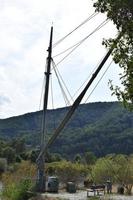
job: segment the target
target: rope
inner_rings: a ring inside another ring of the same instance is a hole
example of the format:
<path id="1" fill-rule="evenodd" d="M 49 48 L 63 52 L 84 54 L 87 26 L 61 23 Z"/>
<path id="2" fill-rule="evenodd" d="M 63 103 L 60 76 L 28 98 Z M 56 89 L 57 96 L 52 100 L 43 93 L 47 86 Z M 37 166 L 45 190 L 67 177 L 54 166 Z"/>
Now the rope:
<path id="1" fill-rule="evenodd" d="M 73 99 L 76 95 L 86 83 L 90 78 L 94 72 L 101 62 L 105 56 L 105 54 L 97 64 L 96 66 L 89 75 L 87 79 L 86 77 L 86 79 L 82 84 L 78 90 L 77 89 L 73 96 Z"/>
<path id="2" fill-rule="evenodd" d="M 104 21 L 97 27 L 88 35 L 79 42 L 71 47 L 69 48 L 73 48 L 69 53 L 56 64 L 56 67 L 58 65 L 63 61 L 75 50 L 86 40 L 92 35 L 106 25 L 109 21 L 110 20 L 106 20 Z"/>
<path id="3" fill-rule="evenodd" d="M 70 103 L 64 90 L 60 80 L 57 72 L 53 62 L 52 61 L 53 68 L 58 81 L 61 91 L 63 95 L 64 100 L 67 107 L 69 105 L 70 107 Z"/>
<path id="4" fill-rule="evenodd" d="M 52 109 L 54 111 L 55 110 L 54 105 L 54 99 L 53 90 L 53 86 L 52 75 L 51 77 L 51 95 Z M 55 113 L 53 112 L 53 117 L 54 129 L 55 131 Z"/>
<path id="5" fill-rule="evenodd" d="M 45 80 L 45 76 L 43 79 L 43 83 L 42 86 L 40 99 L 39 106 L 39 112 L 41 109 L 42 97 L 43 97 L 44 91 Z"/>
<path id="6" fill-rule="evenodd" d="M 100 27 L 105 25 L 103 24 L 107 21 L 108 23 L 109 20 L 107 20 L 103 21 L 95 30 L 94 28 L 94 31 L 90 34 L 84 38 L 77 43 L 73 45 L 65 50 L 63 50 L 63 51 L 59 53 L 52 57 L 54 58 L 59 56 L 63 54 L 69 50 L 73 48 L 79 44 L 83 41 L 84 41 L 85 38 L 86 40 L 86 37 L 89 38 L 87 37 L 92 35 L 91 34 L 92 34 L 94 34 L 92 33 L 94 32 L 95 33 L 97 30 L 98 28 L 98 30 L 103 27 Z"/>
<path id="7" fill-rule="evenodd" d="M 65 50 L 63 50 L 63 51 L 59 53 L 52 57 L 54 58 L 59 56 L 65 53 L 79 44 L 79 42 L 74 45 L 70 47 Z"/>
<path id="8" fill-rule="evenodd" d="M 72 96 L 70 92 L 63 79 L 58 69 L 58 68 L 55 63 L 53 59 L 52 60 L 52 61 L 56 70 L 57 71 L 60 78 L 66 90 L 69 95 L 71 100 L 72 100 L 72 103 L 74 101 Z"/>
<path id="9" fill-rule="evenodd" d="M 92 94 L 99 84 L 108 70 L 112 64 L 113 63 L 113 59 L 108 66 L 99 80 L 89 95 L 85 101 L 85 103 L 86 103 Z"/>
<path id="10" fill-rule="evenodd" d="M 43 144 L 44 139 L 43 130 L 43 111 L 42 111 L 41 115 L 40 126 L 39 124 L 41 133 L 40 137 L 41 143 L 41 147 Z M 45 82 L 46 80 L 44 75 L 43 82 L 41 92 L 40 100 L 39 105 L 39 112 L 41 110 L 41 106 L 42 100 L 44 93 L 44 88 Z"/>
<path id="11" fill-rule="evenodd" d="M 56 42 L 53 46 L 53 49 L 55 47 L 69 36 L 78 29 L 86 23 L 95 17 L 98 13 L 95 13 L 95 12 L 86 19 L 79 25 L 66 35 Z"/>

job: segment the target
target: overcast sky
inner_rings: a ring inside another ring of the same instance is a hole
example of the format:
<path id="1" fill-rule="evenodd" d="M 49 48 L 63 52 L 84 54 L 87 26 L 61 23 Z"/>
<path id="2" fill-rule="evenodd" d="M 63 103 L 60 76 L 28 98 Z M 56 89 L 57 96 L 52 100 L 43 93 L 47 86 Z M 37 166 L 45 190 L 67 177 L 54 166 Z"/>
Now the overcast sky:
<path id="1" fill-rule="evenodd" d="M 49 41 L 49 37 L 50 27 L 53 22 L 54 29 L 54 43 L 72 30 L 94 12 L 93 3 L 91 0 L 35 0 L 0 0 L 0 118 L 4 118 L 38 110 L 39 106 L 45 68 L 45 61 L 47 54 L 47 49 Z M 75 92 L 89 76 L 92 71 L 96 66 L 106 52 L 105 48 L 101 45 L 103 38 L 115 37 L 116 33 L 115 27 L 110 21 L 107 25 L 93 35 L 60 64 L 58 68 L 72 96 Z M 118 66 L 112 64 L 102 80 L 87 102 L 104 101 L 115 101 L 116 97 L 111 97 L 111 92 L 108 86 L 108 80 L 113 79 L 115 84 L 119 84 L 119 75 L 120 71 Z M 99 14 L 70 37 L 53 49 L 53 56 L 68 48 L 79 41 L 93 31 L 99 24 L 105 20 L 106 16 L 101 14 Z M 54 107 L 60 107 L 65 106 L 56 80 L 53 74 L 52 83 L 53 81 L 54 99 Z M 83 103 L 109 64 L 111 60 L 110 58 L 99 76 L 88 92 L 83 102 Z M 55 63 L 58 63 L 62 57 L 55 58 Z M 48 107 L 51 108 L 51 102 Z"/>

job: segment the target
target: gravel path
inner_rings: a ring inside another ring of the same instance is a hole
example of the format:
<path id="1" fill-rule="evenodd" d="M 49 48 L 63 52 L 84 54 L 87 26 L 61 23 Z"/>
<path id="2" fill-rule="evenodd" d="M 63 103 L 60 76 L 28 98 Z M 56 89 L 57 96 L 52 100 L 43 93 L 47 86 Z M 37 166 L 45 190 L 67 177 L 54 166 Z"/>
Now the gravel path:
<path id="1" fill-rule="evenodd" d="M 57 194 L 51 193 L 47 193 L 43 195 L 45 196 L 54 197 L 58 197 L 63 198 L 69 200 L 86 200 L 87 198 L 87 192 L 85 191 L 78 191 L 78 192 L 70 194 L 70 193 L 65 192 L 61 192 Z"/>
<path id="2" fill-rule="evenodd" d="M 44 197 L 46 196 L 51 197 L 56 197 L 63 198 L 69 200 L 87 200 L 87 192 L 85 191 L 79 191 L 77 192 L 72 194 L 65 192 L 60 192 L 57 194 L 51 193 L 47 193 L 41 195 Z M 103 198 L 103 196 L 99 199 L 103 200 L 133 200 L 133 196 L 124 196 L 116 195 L 112 195 L 107 197 L 105 195 Z"/>
<path id="3" fill-rule="evenodd" d="M 118 195 L 113 195 L 108 199 L 111 200 L 133 200 L 133 196 L 128 196 L 120 195 L 122 196 Z"/>

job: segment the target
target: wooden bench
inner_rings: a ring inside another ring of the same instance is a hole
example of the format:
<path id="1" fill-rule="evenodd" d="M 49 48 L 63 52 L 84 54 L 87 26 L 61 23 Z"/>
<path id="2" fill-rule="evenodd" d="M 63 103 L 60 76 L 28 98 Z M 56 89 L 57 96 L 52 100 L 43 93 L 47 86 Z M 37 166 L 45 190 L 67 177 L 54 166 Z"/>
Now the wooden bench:
<path id="1" fill-rule="evenodd" d="M 93 192 L 93 196 L 95 196 L 105 195 L 105 185 L 94 185 L 90 186 L 87 190 L 87 197 L 92 196 L 92 195 L 89 194 Z"/>

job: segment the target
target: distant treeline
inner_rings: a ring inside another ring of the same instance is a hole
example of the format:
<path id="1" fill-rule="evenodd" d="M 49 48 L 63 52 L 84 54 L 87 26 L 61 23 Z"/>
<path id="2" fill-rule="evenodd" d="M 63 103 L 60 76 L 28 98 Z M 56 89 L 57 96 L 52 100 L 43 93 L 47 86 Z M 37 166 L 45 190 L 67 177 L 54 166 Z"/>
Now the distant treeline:
<path id="1" fill-rule="evenodd" d="M 51 147 L 50 152 L 58 153 L 67 158 L 73 158 L 77 154 L 81 155 L 89 151 L 93 152 L 97 157 L 100 157 L 108 154 L 115 153 L 119 154 L 121 153 L 125 154 L 129 154 L 133 153 L 133 112 L 130 112 L 123 108 L 121 104 L 117 102 L 100 102 L 96 103 L 82 104 L 78 109 L 64 130 L 59 137 Z M 32 148 L 38 147 L 39 149 L 40 139 L 42 111 L 38 112 L 30 113 L 23 115 L 6 119 L 0 120 L 0 138 L 9 141 L 14 138 L 20 138 L 24 139 L 27 145 Z M 60 122 L 69 108 L 60 108 L 62 109 L 48 110 L 47 113 L 47 140 L 53 133 L 53 132 Z"/>

